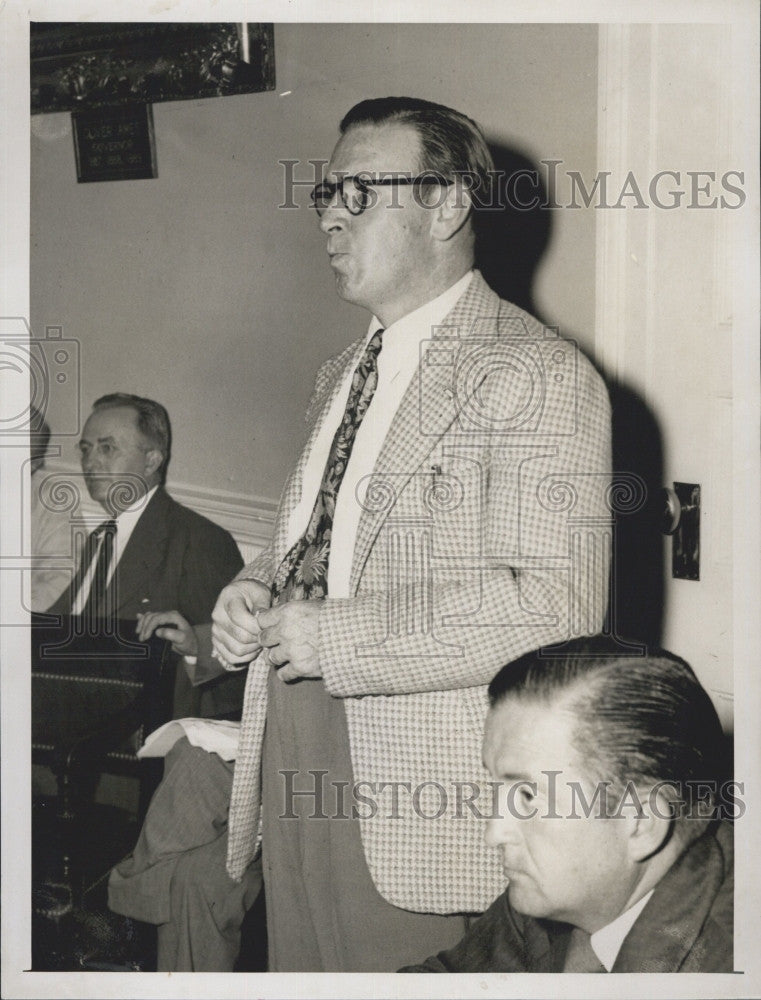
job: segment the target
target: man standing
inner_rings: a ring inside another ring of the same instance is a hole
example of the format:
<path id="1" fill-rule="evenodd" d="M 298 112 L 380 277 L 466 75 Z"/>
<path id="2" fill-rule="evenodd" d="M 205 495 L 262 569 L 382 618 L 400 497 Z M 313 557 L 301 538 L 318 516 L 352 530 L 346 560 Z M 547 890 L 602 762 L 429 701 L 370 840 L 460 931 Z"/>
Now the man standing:
<path id="1" fill-rule="evenodd" d="M 731 826 L 719 821 L 739 808 L 728 783 L 721 781 L 722 731 L 715 709 L 686 662 L 659 649 L 643 657 L 623 657 L 611 643 L 599 638 L 569 645 L 563 657 L 529 654 L 500 671 L 489 687 L 491 706 L 484 735 L 484 759 L 498 790 L 486 840 L 501 851 L 508 887 L 455 947 L 403 972 L 731 972 L 733 968 L 733 856 Z"/>
<path id="2" fill-rule="evenodd" d="M 488 682 L 500 666 L 530 649 L 566 639 L 573 630 L 598 632 L 606 609 L 608 565 L 604 550 L 581 562 L 574 557 L 568 511 L 591 533 L 611 519 L 604 500 L 610 472 L 610 414 L 606 390 L 589 363 L 532 317 L 497 297 L 474 269 L 473 193 L 488 186 L 492 160 L 479 127 L 457 111 L 409 97 L 363 101 L 347 114 L 324 180 L 312 193 L 339 295 L 373 313 L 366 335 L 321 367 L 307 413 L 310 438 L 284 489 L 272 542 L 220 595 L 212 617 L 217 655 L 232 669 L 250 664 L 235 774 L 195 748 L 178 748 L 148 814 L 134 856 L 111 873 L 108 904 L 117 912 L 159 924 L 159 969 L 232 969 L 239 943 L 240 923 L 263 874 L 266 885 L 269 967 L 273 971 L 388 971 L 461 937 L 469 914 L 482 911 L 501 887 L 500 867 L 484 846 L 479 813 L 467 801 L 484 775 L 478 765 Z M 440 811 L 429 795 L 447 795 L 447 807 Z M 260 817 L 263 855 L 256 856 Z"/>
<path id="3" fill-rule="evenodd" d="M 171 449 L 171 429 L 166 408 L 151 400 L 125 393 L 114 393 L 96 400 L 79 442 L 83 475 L 90 496 L 104 508 L 110 519 L 94 530 L 83 549 L 79 568 L 70 585 L 49 609 L 50 613 L 79 615 L 87 628 L 102 629 L 104 620 L 140 620 L 145 614 L 172 608 L 192 625 L 209 622 L 216 594 L 239 570 L 243 560 L 231 535 L 221 527 L 172 500 L 164 487 Z M 198 714 L 197 700 L 184 670 L 177 670 L 174 703 L 174 716 Z M 240 687 L 241 679 L 236 679 L 231 687 Z M 240 691 L 233 700 L 239 703 Z"/>
<path id="4" fill-rule="evenodd" d="M 487 707 L 485 686 L 498 667 L 532 648 L 566 639 L 577 621 L 584 632 L 600 629 L 608 592 L 605 556 L 581 570 L 569 561 L 568 522 L 552 484 L 573 482 L 575 517 L 607 521 L 602 485 L 609 470 L 609 405 L 603 384 L 588 362 L 523 311 L 497 298 L 474 268 L 473 201 L 478 185 L 487 186 L 492 163 L 481 132 L 471 120 L 453 110 L 408 97 L 364 101 L 347 113 L 323 182 L 312 192 L 339 295 L 373 313 L 367 335 L 321 368 L 307 414 L 311 437 L 284 489 L 272 544 L 220 594 L 213 616 L 217 653 L 231 665 L 251 663 L 230 810 L 228 869 L 237 880 L 254 858 L 261 815 L 271 969 L 279 971 L 369 971 L 395 968 L 424 941 L 460 938 L 467 914 L 483 910 L 500 879 L 474 814 L 432 816 L 408 790 L 436 781 L 446 788 L 477 780 L 480 731 Z M 315 818 L 315 772 L 328 777 L 323 813 L 343 818 L 339 790 L 359 786 L 399 792 L 393 807 L 322 823 Z"/>

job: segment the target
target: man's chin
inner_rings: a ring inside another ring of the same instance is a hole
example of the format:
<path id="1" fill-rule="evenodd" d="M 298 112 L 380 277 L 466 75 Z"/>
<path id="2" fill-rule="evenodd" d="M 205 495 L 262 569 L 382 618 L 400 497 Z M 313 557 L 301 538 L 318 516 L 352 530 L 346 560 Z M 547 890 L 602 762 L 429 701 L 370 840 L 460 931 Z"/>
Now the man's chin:
<path id="1" fill-rule="evenodd" d="M 93 485 L 87 483 L 87 490 L 91 500 L 97 503 L 103 503 L 107 495 L 107 489 L 103 484 Z"/>
<path id="2" fill-rule="evenodd" d="M 339 271 L 335 271 L 336 291 L 340 297 L 352 302 L 351 283 L 348 276 Z"/>
<path id="3" fill-rule="evenodd" d="M 508 885 L 508 899 L 514 910 L 521 914 L 535 918 L 542 918 L 548 916 L 546 902 L 539 899 L 529 888 L 523 885 L 519 875 L 517 880 L 510 881 Z"/>
<path id="4" fill-rule="evenodd" d="M 349 303 L 368 310 L 369 312 L 374 313 L 375 309 L 368 299 L 367 294 L 362 292 L 361 288 L 349 277 L 336 272 L 335 276 L 336 280 L 336 291 L 340 298 Z"/>
<path id="5" fill-rule="evenodd" d="M 108 499 L 113 494 L 115 487 L 114 481 L 100 478 L 91 481 L 85 480 L 86 487 L 91 500 L 101 506 L 106 507 Z"/>

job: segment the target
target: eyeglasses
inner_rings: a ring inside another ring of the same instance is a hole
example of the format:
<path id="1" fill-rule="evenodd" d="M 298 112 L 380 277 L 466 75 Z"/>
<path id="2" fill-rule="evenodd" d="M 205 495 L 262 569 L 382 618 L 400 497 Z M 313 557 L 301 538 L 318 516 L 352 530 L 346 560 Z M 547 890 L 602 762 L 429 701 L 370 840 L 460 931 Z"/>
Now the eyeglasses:
<path id="1" fill-rule="evenodd" d="M 351 215 L 357 216 L 377 202 L 377 194 L 370 189 L 377 186 L 408 185 L 451 185 L 453 181 L 435 173 L 430 172 L 413 177 L 402 174 L 396 176 L 377 178 L 370 174 L 351 175 L 341 178 L 336 182 L 324 181 L 315 186 L 311 193 L 312 205 L 320 218 L 331 205 L 338 193 L 343 205 Z"/>

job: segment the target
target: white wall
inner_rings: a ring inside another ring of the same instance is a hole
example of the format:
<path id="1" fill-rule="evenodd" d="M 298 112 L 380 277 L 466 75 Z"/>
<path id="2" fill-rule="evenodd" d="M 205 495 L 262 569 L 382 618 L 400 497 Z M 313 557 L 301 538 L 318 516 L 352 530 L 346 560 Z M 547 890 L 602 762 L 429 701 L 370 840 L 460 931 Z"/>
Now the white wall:
<path id="1" fill-rule="evenodd" d="M 750 624 L 732 613 L 739 565 L 732 556 L 743 552 L 732 532 L 742 505 L 733 486 L 748 477 L 740 457 L 746 447 L 738 436 L 737 415 L 748 403 L 734 394 L 742 374 L 735 365 L 750 353 L 742 346 L 756 341 L 757 331 L 746 324 L 748 288 L 742 241 L 758 212 L 753 197 L 728 196 L 721 207 L 721 176 L 732 169 L 744 172 L 746 193 L 754 189 L 756 165 L 746 154 L 742 67 L 737 50 L 743 38 L 724 25 L 607 25 L 601 30 L 600 167 L 611 170 L 620 183 L 631 170 L 644 191 L 648 208 L 598 212 L 598 311 L 596 353 L 610 376 L 635 389 L 655 417 L 662 440 L 662 486 L 677 481 L 701 484 L 700 581 L 671 578 L 671 538 L 663 538 L 663 645 L 686 658 L 710 691 L 725 723 L 732 721 L 733 670 L 747 677 L 758 668 L 744 639 Z M 680 174 L 661 185 L 660 200 L 670 204 L 669 188 L 685 192 L 676 210 L 655 208 L 647 191 L 649 179 L 663 169 Z M 715 173 L 711 192 L 694 195 L 689 170 Z M 750 350 L 751 363 L 757 367 L 756 350 Z"/>
<path id="2" fill-rule="evenodd" d="M 357 99 L 391 93 L 416 95 L 450 104 L 480 120 L 490 139 L 535 160 L 559 158 L 571 169 L 594 174 L 596 132 L 597 28 L 593 25 L 288 25 L 275 27 L 277 89 L 273 93 L 154 105 L 159 177 L 151 180 L 77 185 L 68 114 L 33 118 L 31 222 L 31 326 L 38 337 L 51 325 L 81 342 L 81 397 L 85 417 L 93 398 L 120 389 L 159 398 L 169 409 L 176 435 L 169 485 L 183 484 L 208 503 L 212 494 L 241 508 L 255 496 L 275 501 L 301 443 L 303 411 L 318 364 L 364 329 L 366 314 L 336 298 L 321 235 L 309 210 L 282 211 L 282 159 L 329 158 L 340 118 Z M 553 233 L 533 290 L 543 318 L 591 343 L 594 318 L 594 210 L 549 213 Z M 61 441 L 63 460 L 75 461 L 72 439 Z M 54 431 L 61 418 L 56 398 L 49 409 Z M 306 207 L 308 188 L 297 199 Z"/>

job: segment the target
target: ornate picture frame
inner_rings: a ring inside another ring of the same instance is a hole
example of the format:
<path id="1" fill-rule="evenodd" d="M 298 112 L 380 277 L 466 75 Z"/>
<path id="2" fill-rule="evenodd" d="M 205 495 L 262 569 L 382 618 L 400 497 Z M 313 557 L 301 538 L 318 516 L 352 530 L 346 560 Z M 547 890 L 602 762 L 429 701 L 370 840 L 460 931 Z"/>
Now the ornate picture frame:
<path id="1" fill-rule="evenodd" d="M 274 25 L 262 23 L 178 23 L 114 22 L 98 23 L 32 22 L 31 27 L 31 114 L 88 110 L 109 107 L 224 96 L 272 90 L 275 85 Z"/>

